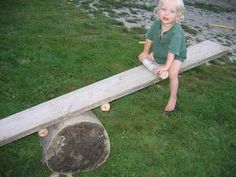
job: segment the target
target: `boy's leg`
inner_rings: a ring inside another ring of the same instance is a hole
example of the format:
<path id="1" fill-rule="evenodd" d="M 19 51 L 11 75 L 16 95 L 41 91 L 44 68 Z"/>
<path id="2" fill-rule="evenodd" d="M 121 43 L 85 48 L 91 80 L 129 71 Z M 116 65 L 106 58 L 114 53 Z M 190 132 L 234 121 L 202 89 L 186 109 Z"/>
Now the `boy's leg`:
<path id="1" fill-rule="evenodd" d="M 153 54 L 153 52 L 149 54 L 148 59 L 152 60 L 150 61 L 155 61 Z"/>
<path id="2" fill-rule="evenodd" d="M 178 60 L 174 60 L 170 68 L 169 67 L 169 72 L 170 88 L 170 96 L 167 104 L 165 108 L 165 110 L 166 112 L 170 112 L 174 110 L 176 105 L 177 99 L 178 88 L 179 82 L 178 76 L 181 66 L 182 62 Z"/>

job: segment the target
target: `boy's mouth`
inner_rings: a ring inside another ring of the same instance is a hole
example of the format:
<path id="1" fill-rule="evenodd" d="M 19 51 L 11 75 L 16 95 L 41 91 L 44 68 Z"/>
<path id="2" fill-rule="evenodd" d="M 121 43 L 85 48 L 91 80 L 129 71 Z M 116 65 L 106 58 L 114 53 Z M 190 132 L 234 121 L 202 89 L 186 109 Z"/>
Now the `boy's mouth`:
<path id="1" fill-rule="evenodd" d="M 163 18 L 164 21 L 168 21 L 170 19 L 166 17 L 163 17 Z"/>

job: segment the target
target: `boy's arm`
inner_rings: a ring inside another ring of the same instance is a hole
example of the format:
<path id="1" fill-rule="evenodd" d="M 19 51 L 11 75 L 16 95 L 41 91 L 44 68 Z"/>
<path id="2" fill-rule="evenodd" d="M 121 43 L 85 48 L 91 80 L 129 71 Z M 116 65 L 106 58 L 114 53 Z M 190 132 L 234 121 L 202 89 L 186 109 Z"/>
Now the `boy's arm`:
<path id="1" fill-rule="evenodd" d="M 139 55 L 139 59 L 143 64 L 144 59 L 148 57 L 149 56 L 149 52 L 152 44 L 152 41 L 148 39 L 147 38 L 144 45 L 144 48 L 143 52 Z"/>
<path id="2" fill-rule="evenodd" d="M 168 53 L 167 58 L 165 65 L 166 70 L 168 70 L 173 62 L 175 57 L 175 54 L 171 53 Z"/>
<path id="3" fill-rule="evenodd" d="M 174 60 L 175 56 L 173 53 L 168 53 L 166 63 L 163 65 L 161 65 L 156 68 L 155 67 L 155 72 L 158 74 L 160 74 L 164 71 L 168 71 L 170 67 Z"/>

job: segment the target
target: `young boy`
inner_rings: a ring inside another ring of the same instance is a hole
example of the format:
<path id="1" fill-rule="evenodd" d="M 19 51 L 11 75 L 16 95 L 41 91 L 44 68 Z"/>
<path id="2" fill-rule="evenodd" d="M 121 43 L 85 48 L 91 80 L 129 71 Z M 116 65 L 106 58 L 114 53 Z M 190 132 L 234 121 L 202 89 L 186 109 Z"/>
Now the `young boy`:
<path id="1" fill-rule="evenodd" d="M 154 61 L 159 65 L 154 68 L 154 72 L 157 74 L 162 74 L 164 70 L 169 72 L 170 88 L 170 94 L 168 102 L 165 108 L 165 111 L 168 112 L 174 111 L 176 104 L 177 100 L 177 96 L 179 81 L 178 76 L 181 66 L 182 62 L 186 59 L 186 47 L 184 34 L 182 29 L 178 22 L 183 19 L 184 9 L 185 11 L 183 0 L 160 0 L 158 6 L 154 11 L 160 18 L 154 22 L 149 30 L 146 35 L 146 39 L 143 52 L 139 56 L 139 60 L 145 65 Z M 152 53 L 150 53 L 150 49 L 152 46 Z"/>

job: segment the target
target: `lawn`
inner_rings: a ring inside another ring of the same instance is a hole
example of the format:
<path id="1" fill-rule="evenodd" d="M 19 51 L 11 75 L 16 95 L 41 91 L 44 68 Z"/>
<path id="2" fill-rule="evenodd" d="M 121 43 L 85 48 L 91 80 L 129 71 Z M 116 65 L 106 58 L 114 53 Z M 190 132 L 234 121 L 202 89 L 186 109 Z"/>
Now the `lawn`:
<path id="1" fill-rule="evenodd" d="M 185 73 L 181 74 L 180 81 L 179 99 L 176 111 L 169 114 L 163 112 L 168 96 L 168 81 L 166 80 L 112 102 L 110 112 L 103 113 L 98 108 L 93 110 L 108 132 L 111 143 L 111 152 L 107 162 L 93 171 L 74 174 L 74 177 L 206 177 L 233 177 L 236 173 L 236 83 L 236 67 L 235 62 L 230 62 L 227 55 L 212 62 L 208 65 L 202 65 Z M 66 0 L 54 0 L 50 1 L 42 0 L 11 0 L 0 2 L 0 23 L 1 27 L 0 50 L 0 117 L 3 118 L 15 113 L 113 75 L 140 65 L 137 56 L 142 50 L 142 46 L 137 42 L 144 39 L 142 31 L 128 30 L 119 23 L 105 16 L 99 11 L 92 16 L 87 12 L 77 7 L 73 3 L 69 4 Z M 41 151 L 37 134 L 36 133 L 4 146 L 0 147 L 0 177 L 45 177 L 50 176 L 51 172 L 41 161 Z"/>

